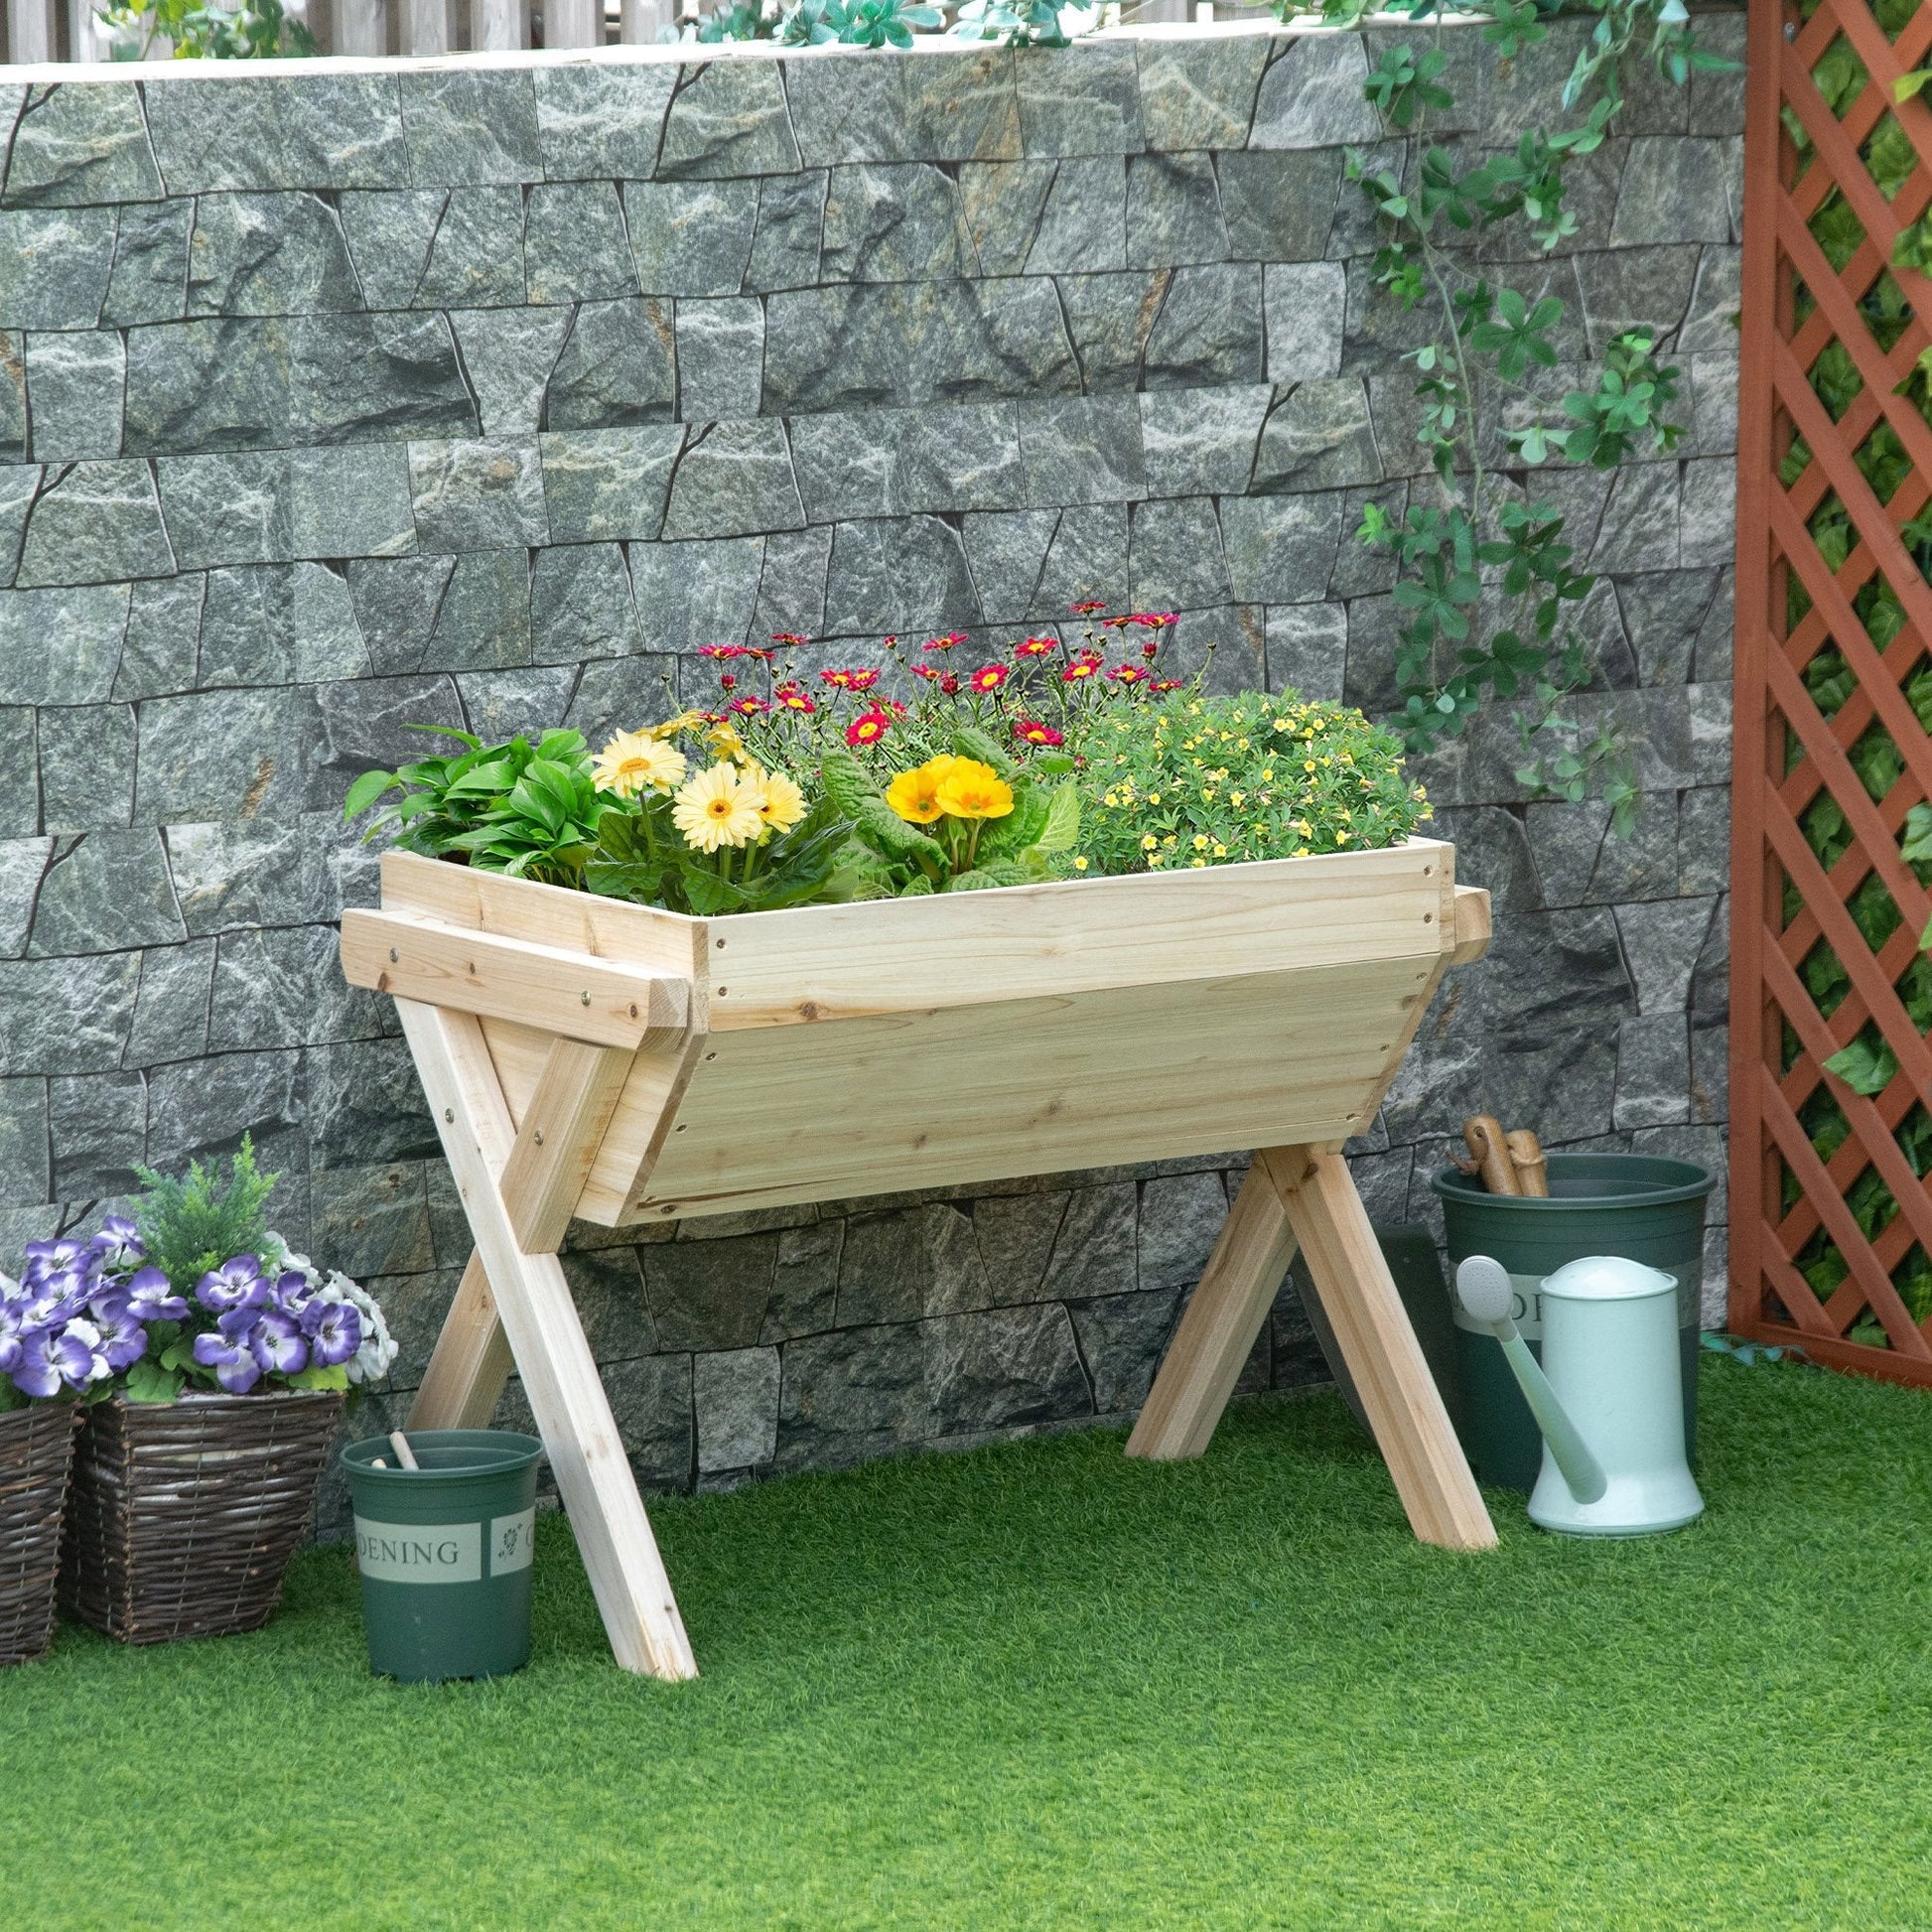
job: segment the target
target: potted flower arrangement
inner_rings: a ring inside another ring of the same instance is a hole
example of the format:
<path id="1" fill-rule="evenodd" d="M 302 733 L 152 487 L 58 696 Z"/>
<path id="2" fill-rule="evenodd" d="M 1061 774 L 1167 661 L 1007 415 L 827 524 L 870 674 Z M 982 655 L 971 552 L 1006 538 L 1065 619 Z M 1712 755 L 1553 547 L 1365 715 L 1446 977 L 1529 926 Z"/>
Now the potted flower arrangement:
<path id="1" fill-rule="evenodd" d="M 65 1242 L 49 1264 L 70 1276 L 92 1269 L 84 1318 L 40 1351 L 84 1410 L 67 1514 L 60 1591 L 64 1606 L 96 1629 L 131 1644 L 256 1628 L 274 1612 L 289 1558 L 302 1537 L 346 1393 L 383 1377 L 397 1349 L 377 1303 L 343 1274 L 324 1275 L 266 1226 L 264 1209 L 276 1176 L 259 1173 L 246 1138 L 224 1181 L 196 1162 L 181 1178 L 141 1172 L 146 1187 L 134 1220 L 110 1219 L 89 1247 Z"/>

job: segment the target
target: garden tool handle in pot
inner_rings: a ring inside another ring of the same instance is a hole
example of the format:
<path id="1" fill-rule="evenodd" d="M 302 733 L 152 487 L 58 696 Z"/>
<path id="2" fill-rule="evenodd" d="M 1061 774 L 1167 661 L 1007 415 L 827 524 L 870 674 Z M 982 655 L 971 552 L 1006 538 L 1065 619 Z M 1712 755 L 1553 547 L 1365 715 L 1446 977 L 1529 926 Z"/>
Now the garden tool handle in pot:
<path id="1" fill-rule="evenodd" d="M 1512 1314 L 1514 1289 L 1506 1270 L 1490 1256 L 1465 1256 L 1456 1269 L 1456 1294 L 1465 1311 L 1488 1327 L 1497 1338 L 1562 1476 L 1579 1504 L 1599 1501 L 1608 1486 L 1602 1467 L 1582 1439 L 1515 1324 Z"/>

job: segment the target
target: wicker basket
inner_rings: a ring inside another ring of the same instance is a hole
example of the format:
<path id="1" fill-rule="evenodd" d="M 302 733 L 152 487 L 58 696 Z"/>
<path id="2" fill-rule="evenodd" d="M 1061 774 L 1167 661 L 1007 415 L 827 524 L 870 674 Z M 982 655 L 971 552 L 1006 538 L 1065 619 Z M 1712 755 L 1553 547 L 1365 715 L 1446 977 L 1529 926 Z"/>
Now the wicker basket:
<path id="1" fill-rule="evenodd" d="M 190 1394 L 171 1404 L 131 1404 L 118 1396 L 91 1409 L 79 1440 L 61 1567 L 61 1604 L 81 1621 L 121 1642 L 140 1644 L 259 1629 L 277 1608 L 289 1560 L 304 1535 L 345 1399 L 335 1392 L 281 1392 L 259 1395 Z"/>
<path id="2" fill-rule="evenodd" d="M 0 1667 L 44 1656 L 52 1639 L 63 1514 L 72 1462 L 76 1426 L 82 1413 L 70 1404 L 37 1404 L 0 1415 Z"/>

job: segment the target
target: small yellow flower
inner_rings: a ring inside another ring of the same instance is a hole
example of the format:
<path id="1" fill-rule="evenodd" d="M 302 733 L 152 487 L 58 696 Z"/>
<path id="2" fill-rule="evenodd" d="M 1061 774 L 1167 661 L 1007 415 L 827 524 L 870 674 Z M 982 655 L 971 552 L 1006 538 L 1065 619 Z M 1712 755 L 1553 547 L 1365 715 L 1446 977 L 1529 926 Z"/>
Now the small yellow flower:
<path id="1" fill-rule="evenodd" d="M 947 809 L 940 803 L 938 794 L 941 782 L 957 760 L 949 756 L 942 755 L 911 770 L 898 774 L 887 789 L 887 802 L 893 811 L 907 822 L 925 824 L 934 822 Z"/>
<path id="2" fill-rule="evenodd" d="M 683 732 L 695 730 L 709 730 L 710 721 L 703 712 L 687 709 L 675 717 L 650 728 L 647 735 L 659 739 L 667 740 Z"/>
<path id="3" fill-rule="evenodd" d="M 734 765 L 720 761 L 686 782 L 674 795 L 673 823 L 692 847 L 708 854 L 725 847 L 738 849 L 761 836 L 766 826 L 759 810 L 763 794 L 754 785 L 746 785 Z"/>
<path id="4" fill-rule="evenodd" d="M 1196 834 L 1193 839 L 1193 845 L 1196 851 L 1205 849 L 1209 842 L 1208 837 L 1203 834 Z"/>
<path id="5" fill-rule="evenodd" d="M 1213 847 L 1213 853 L 1216 858 L 1225 858 L 1229 855 L 1224 844 L 1216 842 Z"/>
<path id="6" fill-rule="evenodd" d="M 1142 850 L 1151 851 L 1157 848 L 1159 842 L 1156 836 L 1150 833 L 1145 835 L 1141 842 Z"/>
<path id="7" fill-rule="evenodd" d="M 1089 861 L 1085 855 L 1078 855 L 1073 861 L 1073 869 L 1077 872 L 1086 872 L 1089 867 Z"/>
<path id="8" fill-rule="evenodd" d="M 937 797 L 942 810 L 953 817 L 980 820 L 1007 816 L 1014 810 L 1014 795 L 1010 786 L 987 764 L 968 759 L 955 759 L 939 780 Z"/>
<path id="9" fill-rule="evenodd" d="M 685 756 L 650 732 L 619 732 L 593 760 L 593 783 L 597 790 L 624 798 L 633 798 L 645 790 L 668 791 L 683 781 L 687 767 Z"/>

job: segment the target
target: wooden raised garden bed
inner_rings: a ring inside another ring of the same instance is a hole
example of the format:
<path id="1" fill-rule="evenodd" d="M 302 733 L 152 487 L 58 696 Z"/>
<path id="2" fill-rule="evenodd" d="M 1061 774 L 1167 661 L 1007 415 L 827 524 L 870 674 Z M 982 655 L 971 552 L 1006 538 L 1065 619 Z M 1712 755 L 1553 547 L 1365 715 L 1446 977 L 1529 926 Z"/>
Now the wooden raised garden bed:
<path id="1" fill-rule="evenodd" d="M 556 1253 L 572 1216 L 615 1227 L 797 1202 L 1255 1148 L 1259 1153 L 1127 1448 L 1155 1458 L 1202 1452 L 1299 1242 L 1418 1536 L 1452 1548 L 1489 1547 L 1495 1535 L 1425 1367 L 1338 1149 L 1368 1125 L 1447 965 L 1478 957 L 1488 944 L 1488 895 L 1453 885 L 1453 847 L 1420 839 L 1389 850 L 698 919 L 396 852 L 382 860 L 382 909 L 345 915 L 341 954 L 349 981 L 393 996 L 478 1242 L 411 1416 L 417 1428 L 486 1425 L 514 1360 L 544 1439 L 619 1662 L 632 1670 L 685 1678 L 697 1667 Z"/>

